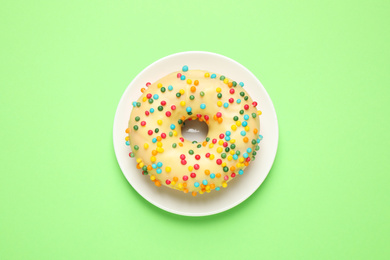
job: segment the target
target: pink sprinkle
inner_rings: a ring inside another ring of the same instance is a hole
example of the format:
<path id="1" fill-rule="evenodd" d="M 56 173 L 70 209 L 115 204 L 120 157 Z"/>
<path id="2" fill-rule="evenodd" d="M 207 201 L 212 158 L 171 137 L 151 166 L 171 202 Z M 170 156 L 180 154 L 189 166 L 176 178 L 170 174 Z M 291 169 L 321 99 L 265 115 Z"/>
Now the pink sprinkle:
<path id="1" fill-rule="evenodd" d="M 149 87 L 151 84 L 152 83 L 148 82 L 146 83 L 146 87 Z"/>
<path id="2" fill-rule="evenodd" d="M 188 164 L 187 163 L 187 161 L 185 160 L 181 160 L 181 164 L 184 165 Z"/>
<path id="3" fill-rule="evenodd" d="M 211 157 L 210 156 L 210 153 L 206 153 L 205 156 L 207 158 Z"/>
<path id="4" fill-rule="evenodd" d="M 151 93 L 148 93 L 146 97 L 149 99 L 153 96 L 152 95 Z"/>
<path id="5" fill-rule="evenodd" d="M 181 73 L 178 73 L 177 76 L 177 78 L 180 78 L 181 77 Z"/>
<path id="6" fill-rule="evenodd" d="M 166 138 L 166 134 L 164 133 L 162 133 L 161 136 L 164 140 Z"/>
<path id="7" fill-rule="evenodd" d="M 141 123 L 141 126 L 145 126 L 146 124 L 145 120 L 144 122 L 143 120 Z"/>
<path id="8" fill-rule="evenodd" d="M 197 171 L 200 167 L 199 164 L 195 164 L 194 167 Z"/>
<path id="9" fill-rule="evenodd" d="M 184 154 L 181 154 L 180 157 L 180 159 L 184 160 L 186 157 Z"/>
<path id="10" fill-rule="evenodd" d="M 167 117 L 170 117 L 171 116 L 171 112 L 169 111 L 168 111 L 165 113 Z"/>
<path id="11" fill-rule="evenodd" d="M 190 176 L 191 178 L 195 178 L 196 176 L 196 174 L 195 173 L 191 173 Z"/>
<path id="12" fill-rule="evenodd" d="M 252 104 L 255 108 L 258 104 L 255 100 Z"/>
<path id="13" fill-rule="evenodd" d="M 231 174 L 232 179 L 233 178 L 237 175 L 233 172 L 232 174 Z"/>
<path id="14" fill-rule="evenodd" d="M 166 105 L 166 101 L 161 101 L 161 105 L 164 106 Z"/>
<path id="15" fill-rule="evenodd" d="M 173 104 L 171 107 L 172 110 L 175 110 L 176 108 L 175 104 L 174 106 Z"/>
<path id="16" fill-rule="evenodd" d="M 149 135 L 152 135 L 153 133 L 152 129 L 151 131 L 150 129 L 148 132 Z"/>
<path id="17" fill-rule="evenodd" d="M 168 178 L 166 181 L 167 186 L 168 185 L 172 183 L 171 182 Z"/>
<path id="18" fill-rule="evenodd" d="M 224 138 L 224 134 L 222 132 L 219 136 L 220 139 L 223 139 Z"/>
<path id="19" fill-rule="evenodd" d="M 184 175 L 183 178 L 184 181 L 187 181 L 188 180 L 188 176 L 186 175 Z"/>
<path id="20" fill-rule="evenodd" d="M 232 99 L 231 97 L 229 100 L 229 103 L 233 103 L 234 101 L 233 97 Z"/>
<path id="21" fill-rule="evenodd" d="M 149 111 L 145 111 L 145 115 L 148 116 L 149 116 L 150 112 Z"/>
<path id="22" fill-rule="evenodd" d="M 225 141 L 223 144 L 224 147 L 227 147 L 228 145 L 227 141 L 226 143 Z"/>
<path id="23" fill-rule="evenodd" d="M 207 120 L 209 120 L 209 117 L 210 116 L 206 115 L 203 117 Z"/>
<path id="24" fill-rule="evenodd" d="M 219 166 L 220 165 L 222 164 L 222 160 L 221 159 L 217 159 L 216 162 Z"/>
<path id="25" fill-rule="evenodd" d="M 195 158 L 197 160 L 199 160 L 201 158 L 200 155 L 196 155 Z M 248 156 L 248 158 L 249 158 L 249 157 Z"/>
<path id="26" fill-rule="evenodd" d="M 232 87 L 230 90 L 230 94 L 234 94 L 235 92 L 235 91 Z"/>
<path id="27" fill-rule="evenodd" d="M 249 109 L 249 105 L 247 103 L 244 107 L 245 110 L 248 110 Z"/>
<path id="28" fill-rule="evenodd" d="M 218 118 L 222 116 L 222 113 L 221 112 L 217 112 L 216 115 Z"/>
<path id="29" fill-rule="evenodd" d="M 217 143 L 217 139 L 213 139 L 212 142 L 213 144 Z"/>
<path id="30" fill-rule="evenodd" d="M 227 174 L 224 178 L 224 180 L 228 180 L 229 178 L 229 176 Z"/>

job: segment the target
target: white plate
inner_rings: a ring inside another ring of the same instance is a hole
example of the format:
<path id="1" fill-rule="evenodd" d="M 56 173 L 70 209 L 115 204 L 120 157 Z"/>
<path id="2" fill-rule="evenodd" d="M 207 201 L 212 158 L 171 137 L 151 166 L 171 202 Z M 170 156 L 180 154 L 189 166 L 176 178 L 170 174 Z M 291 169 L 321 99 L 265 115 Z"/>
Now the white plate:
<path id="1" fill-rule="evenodd" d="M 278 124 L 274 107 L 268 94 L 258 79 L 247 69 L 236 61 L 221 55 L 208 52 L 193 51 L 174 54 L 163 58 L 150 65 L 137 75 L 125 91 L 118 105 L 114 121 L 113 136 L 114 148 L 119 165 L 124 175 L 135 190 L 149 202 L 162 209 L 175 214 L 190 216 L 205 216 L 223 212 L 241 203 L 254 193 L 264 180 L 271 168 L 276 154 L 278 142 Z M 141 94 L 140 89 L 145 86 L 146 82 L 153 82 L 172 72 L 181 70 L 183 65 L 188 65 L 189 69 L 201 69 L 225 75 L 238 82 L 244 82 L 246 90 L 254 100 L 258 102 L 258 108 L 263 112 L 260 118 L 260 133 L 263 137 L 256 159 L 246 168 L 243 175 L 231 181 L 227 188 L 194 197 L 188 194 L 164 187 L 156 187 L 148 176 L 143 176 L 140 170 L 136 169 L 136 163 L 134 159 L 129 157 L 130 148 L 125 145 L 126 130 L 132 107 L 132 102 L 138 99 Z"/>

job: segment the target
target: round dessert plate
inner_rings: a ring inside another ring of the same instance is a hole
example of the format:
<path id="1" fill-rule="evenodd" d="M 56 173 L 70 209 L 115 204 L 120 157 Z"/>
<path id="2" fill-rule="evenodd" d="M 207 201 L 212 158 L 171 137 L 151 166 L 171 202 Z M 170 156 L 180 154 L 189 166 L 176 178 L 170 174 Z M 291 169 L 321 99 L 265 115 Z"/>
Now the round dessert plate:
<path id="1" fill-rule="evenodd" d="M 234 60 L 218 54 L 200 51 L 192 51 L 173 54 L 156 61 L 139 73 L 126 89 L 118 105 L 114 121 L 113 134 L 114 149 L 120 167 L 126 178 L 132 186 L 141 196 L 154 205 L 166 211 L 176 214 L 188 216 L 204 216 L 219 213 L 230 209 L 244 201 L 257 190 L 266 177 L 272 167 L 278 146 L 278 125 L 276 113 L 272 102 L 267 92 L 258 79 L 245 67 Z M 128 126 L 128 122 L 132 108 L 132 102 L 137 100 L 141 94 L 140 90 L 148 82 L 152 83 L 166 75 L 175 71 L 180 71 L 185 64 L 190 70 L 195 69 L 205 70 L 214 73 L 222 74 L 238 82 L 244 82 L 244 88 L 254 100 L 258 102 L 257 108 L 263 112 L 260 118 L 260 133 L 263 137 L 255 160 L 244 170 L 244 174 L 230 181 L 227 188 L 219 191 L 213 190 L 209 193 L 199 194 L 195 197 L 176 190 L 165 187 L 156 187 L 149 177 L 142 175 L 140 170 L 136 169 L 136 160 L 129 157 L 130 148 L 125 143 L 125 130 Z"/>

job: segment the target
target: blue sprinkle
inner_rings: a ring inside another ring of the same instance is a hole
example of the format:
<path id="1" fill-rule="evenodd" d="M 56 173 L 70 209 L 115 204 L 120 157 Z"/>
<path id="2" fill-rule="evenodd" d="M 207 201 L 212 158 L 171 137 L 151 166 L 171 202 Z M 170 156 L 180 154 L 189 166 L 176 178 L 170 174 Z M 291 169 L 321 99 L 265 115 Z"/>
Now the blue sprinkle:
<path id="1" fill-rule="evenodd" d="M 233 157 L 234 160 L 237 160 L 238 158 L 237 154 L 234 154 Z"/>
<path id="2" fill-rule="evenodd" d="M 247 135 L 246 134 L 246 130 L 245 132 L 244 130 L 239 133 L 243 136 Z"/>
<path id="3" fill-rule="evenodd" d="M 242 126 L 246 127 L 248 123 L 245 121 L 243 123 L 242 121 Z"/>
<path id="4" fill-rule="evenodd" d="M 201 109 L 205 109 L 206 107 L 206 106 L 203 102 L 200 106 Z"/>
<path id="5" fill-rule="evenodd" d="M 215 178 L 215 174 L 213 173 L 211 173 L 210 176 L 211 179 L 214 179 Z"/>
<path id="6" fill-rule="evenodd" d="M 236 100 L 237 104 L 240 104 L 242 102 L 240 101 L 242 100 L 238 99 Z"/>
<path id="7" fill-rule="evenodd" d="M 155 169 L 157 168 L 157 165 L 156 164 L 152 164 L 152 168 Z"/>
<path id="8" fill-rule="evenodd" d="M 161 174 L 162 172 L 162 170 L 160 169 L 158 169 L 156 170 L 157 174 Z"/>
<path id="9" fill-rule="evenodd" d="M 186 76 L 185 78 L 185 75 L 182 75 L 180 79 L 183 80 L 185 80 Z"/>
<path id="10" fill-rule="evenodd" d="M 230 136 L 226 136 L 225 139 L 226 141 L 230 141 L 231 137 L 230 139 Z"/>
<path id="11" fill-rule="evenodd" d="M 153 97 L 156 101 L 159 97 L 159 95 L 158 94 L 154 94 Z"/>
<path id="12" fill-rule="evenodd" d="M 173 86 L 171 85 L 169 85 L 168 88 L 169 91 L 172 91 L 173 90 Z"/>
<path id="13" fill-rule="evenodd" d="M 154 108 L 151 108 L 150 111 L 150 113 L 153 113 L 155 111 Z"/>
<path id="14" fill-rule="evenodd" d="M 218 191 L 220 190 L 220 187 L 216 187 L 215 190 Z"/>
<path id="15" fill-rule="evenodd" d="M 189 114 L 192 110 L 192 108 L 191 107 L 187 107 L 186 110 Z"/>
<path id="16" fill-rule="evenodd" d="M 204 180 L 202 181 L 203 185 L 207 185 L 208 184 L 207 180 Z"/>
<path id="17" fill-rule="evenodd" d="M 263 136 L 261 135 L 259 135 L 260 140 L 264 139 L 263 138 Z"/>
<path id="18" fill-rule="evenodd" d="M 241 176 L 244 172 L 241 168 L 238 173 L 239 173 Z"/>
<path id="19" fill-rule="evenodd" d="M 250 153 L 252 152 L 252 149 L 251 148 L 247 148 L 247 152 Z"/>
<path id="20" fill-rule="evenodd" d="M 249 154 L 248 156 L 248 153 L 244 153 L 243 156 L 244 158 L 248 158 Z"/>
<path id="21" fill-rule="evenodd" d="M 216 74 L 212 74 L 211 76 L 212 80 L 214 78 L 216 78 Z"/>
<path id="22" fill-rule="evenodd" d="M 244 119 L 247 120 L 249 119 L 249 115 L 244 115 Z"/>
<path id="23" fill-rule="evenodd" d="M 155 139 L 154 137 L 152 140 L 153 143 L 156 143 L 157 141 L 156 137 Z"/>
<path id="24" fill-rule="evenodd" d="M 231 134 L 231 132 L 230 131 L 226 131 L 225 135 L 226 133 L 226 136 L 230 136 Z"/>
<path id="25" fill-rule="evenodd" d="M 188 66 L 186 65 L 185 64 L 182 68 L 183 72 L 187 72 L 188 70 Z"/>
<path id="26" fill-rule="evenodd" d="M 226 102 L 222 105 L 226 108 L 228 108 L 229 104 Z"/>
<path id="27" fill-rule="evenodd" d="M 195 182 L 194 185 L 195 187 L 199 187 L 201 185 L 197 182 Z"/>
<path id="28" fill-rule="evenodd" d="M 259 142 L 261 141 L 258 137 L 257 142 L 257 143 L 261 143 Z"/>
<path id="29" fill-rule="evenodd" d="M 130 145 L 129 141 L 126 141 L 126 145 L 129 146 Z"/>
<path id="30" fill-rule="evenodd" d="M 136 107 L 137 102 L 133 101 L 135 102 L 132 103 L 133 107 Z"/>
<path id="31" fill-rule="evenodd" d="M 241 82 L 238 84 L 242 87 L 244 87 L 244 84 L 245 83 Z"/>
<path id="32" fill-rule="evenodd" d="M 157 165 L 157 167 L 162 167 L 163 166 L 162 162 L 158 162 Z"/>
<path id="33" fill-rule="evenodd" d="M 173 131 L 175 129 L 175 125 L 173 124 L 172 123 L 170 127 Z"/>

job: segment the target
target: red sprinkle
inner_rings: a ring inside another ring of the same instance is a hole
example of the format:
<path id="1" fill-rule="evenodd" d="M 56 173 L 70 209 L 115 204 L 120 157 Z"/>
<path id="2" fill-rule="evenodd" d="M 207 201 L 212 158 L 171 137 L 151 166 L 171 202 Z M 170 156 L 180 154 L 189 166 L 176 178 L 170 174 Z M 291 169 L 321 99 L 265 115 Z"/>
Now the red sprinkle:
<path id="1" fill-rule="evenodd" d="M 230 94 L 234 94 L 235 92 L 235 91 L 232 87 L 230 90 Z"/>
<path id="2" fill-rule="evenodd" d="M 177 78 L 180 78 L 181 77 L 181 73 L 178 73 L 177 76 Z"/>
<path id="3" fill-rule="evenodd" d="M 187 161 L 185 160 L 181 160 L 181 164 L 184 165 L 188 164 L 187 163 Z"/>
<path id="4" fill-rule="evenodd" d="M 151 131 L 150 129 L 148 132 L 149 135 L 152 135 L 153 133 L 152 129 Z"/>
<path id="5" fill-rule="evenodd" d="M 180 159 L 184 160 L 186 157 L 184 154 L 181 154 L 180 157 Z"/>
<path id="6" fill-rule="evenodd" d="M 171 116 L 171 112 L 169 111 L 168 111 L 165 113 L 167 117 L 170 117 Z"/>
<path id="7" fill-rule="evenodd" d="M 221 159 L 217 159 L 216 162 L 219 166 L 220 165 L 222 164 L 222 160 Z"/>
<path id="8" fill-rule="evenodd" d="M 197 160 L 199 160 L 201 158 L 200 155 L 196 155 L 195 158 Z M 248 158 L 249 158 L 249 157 L 248 156 Z"/>
<path id="9" fill-rule="evenodd" d="M 205 120 L 209 120 L 209 116 L 207 115 L 204 116 Z"/>
<path id="10" fill-rule="evenodd" d="M 229 176 L 227 174 L 224 178 L 224 180 L 228 180 L 229 178 Z"/>
<path id="11" fill-rule="evenodd" d="M 160 102 L 162 106 L 165 106 L 166 105 L 166 101 L 162 101 Z"/>
<path id="12" fill-rule="evenodd" d="M 175 104 L 174 106 L 173 104 L 171 107 L 172 110 L 175 110 L 176 108 Z"/>
<path id="13" fill-rule="evenodd" d="M 212 142 L 213 144 L 217 143 L 217 139 L 213 139 Z"/>
<path id="14" fill-rule="evenodd" d="M 244 107 L 245 110 L 248 110 L 249 109 L 249 105 L 247 103 Z"/>
<path id="15" fill-rule="evenodd" d="M 248 162 L 252 159 L 249 157 L 247 157 L 246 160 Z"/>
<path id="16" fill-rule="evenodd" d="M 166 181 L 167 186 L 168 185 L 172 183 L 171 182 L 168 178 Z"/>
<path id="17" fill-rule="evenodd" d="M 147 116 L 151 113 L 149 111 L 145 111 L 145 115 Z"/>
<path id="18" fill-rule="evenodd" d="M 197 117 L 200 118 L 203 116 L 201 114 L 197 114 Z"/>
<path id="19" fill-rule="evenodd" d="M 195 173 L 191 173 L 190 176 L 191 178 L 195 178 L 196 176 L 196 174 Z"/>
<path id="20" fill-rule="evenodd" d="M 225 141 L 223 144 L 224 147 L 227 147 L 228 145 L 227 141 L 226 143 Z"/>
<path id="21" fill-rule="evenodd" d="M 198 170 L 200 168 L 199 164 L 195 164 L 194 167 L 194 169 Z"/>
<path id="22" fill-rule="evenodd" d="M 180 142 L 184 142 L 184 138 L 182 137 L 178 138 L 182 141 Z"/>
<path id="23" fill-rule="evenodd" d="M 216 115 L 218 118 L 222 116 L 222 113 L 221 112 L 217 112 Z"/>
<path id="24" fill-rule="evenodd" d="M 162 133 L 161 136 L 164 140 L 166 138 L 166 134 L 164 133 Z"/>
<path id="25" fill-rule="evenodd" d="M 223 139 L 224 138 L 224 134 L 222 132 L 219 136 L 220 139 Z"/>
<path id="26" fill-rule="evenodd" d="M 205 156 L 207 158 L 211 157 L 210 156 L 210 153 L 206 153 Z"/>
<path id="27" fill-rule="evenodd" d="M 233 172 L 232 174 L 231 174 L 232 179 L 233 178 L 237 175 Z"/>
<path id="28" fill-rule="evenodd" d="M 255 100 L 252 104 L 255 108 L 258 104 Z"/>
<path id="29" fill-rule="evenodd" d="M 188 176 L 186 175 L 184 175 L 183 178 L 184 181 L 187 181 L 188 180 Z"/>
<path id="30" fill-rule="evenodd" d="M 146 83 L 146 87 L 149 87 L 151 84 L 152 83 L 148 82 Z"/>
<path id="31" fill-rule="evenodd" d="M 141 126 L 145 126 L 146 124 L 145 120 L 144 122 L 143 120 L 141 123 Z"/>
<path id="32" fill-rule="evenodd" d="M 233 97 L 232 99 L 231 97 L 229 100 L 229 103 L 233 103 L 234 101 Z"/>
<path id="33" fill-rule="evenodd" d="M 151 93 L 148 93 L 146 97 L 149 99 L 153 96 L 152 95 Z"/>

